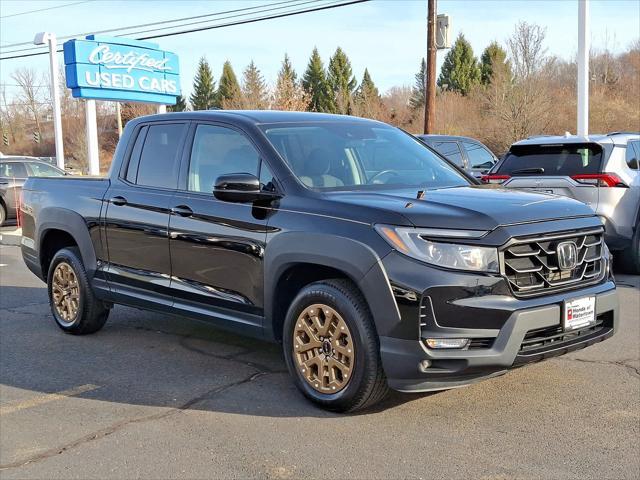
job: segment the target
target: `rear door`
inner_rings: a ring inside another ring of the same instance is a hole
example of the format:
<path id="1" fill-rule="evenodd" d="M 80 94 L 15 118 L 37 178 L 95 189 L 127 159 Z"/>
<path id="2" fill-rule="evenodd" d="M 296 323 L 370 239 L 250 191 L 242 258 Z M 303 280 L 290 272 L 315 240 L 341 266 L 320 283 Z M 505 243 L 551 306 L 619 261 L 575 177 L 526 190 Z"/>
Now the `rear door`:
<path id="1" fill-rule="evenodd" d="M 168 230 L 170 205 L 178 184 L 179 164 L 188 124 L 184 122 L 155 122 L 141 127 L 132 136 L 135 140 L 129 151 L 129 158 L 118 177 L 114 178 L 106 195 L 107 205 L 105 225 L 109 264 L 105 271 L 111 289 L 121 295 L 128 297 L 131 303 L 144 305 L 157 303 L 172 304 L 170 285 L 171 267 Z"/>
<path id="2" fill-rule="evenodd" d="M 0 193 L 2 200 L 6 207 L 7 218 L 15 218 L 21 191 L 28 174 L 24 162 L 16 161 L 8 161 L 6 162 L 0 162 Z"/>
<path id="3" fill-rule="evenodd" d="M 587 204 L 595 210 L 598 204 L 599 196 L 599 180 L 595 177 L 600 173 L 605 152 L 599 144 L 593 143 L 567 143 L 569 144 L 527 145 L 513 146 L 493 174 L 508 176 L 503 185 L 504 187 L 530 190 L 542 193 L 550 193 L 570 197 Z"/>

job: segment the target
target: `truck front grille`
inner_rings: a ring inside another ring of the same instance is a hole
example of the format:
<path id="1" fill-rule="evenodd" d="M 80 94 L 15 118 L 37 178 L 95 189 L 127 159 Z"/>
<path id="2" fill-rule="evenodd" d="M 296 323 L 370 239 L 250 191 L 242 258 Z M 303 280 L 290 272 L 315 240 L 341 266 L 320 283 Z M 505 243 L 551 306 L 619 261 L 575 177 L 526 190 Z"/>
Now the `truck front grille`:
<path id="1" fill-rule="evenodd" d="M 507 279 L 514 295 L 522 297 L 549 294 L 553 292 L 577 288 L 600 281 L 605 273 L 603 253 L 604 253 L 603 232 L 601 228 L 596 230 L 576 231 L 531 238 L 513 239 L 501 251 L 501 261 L 502 273 Z M 575 267 L 568 269 L 561 269 L 557 249 L 558 245 L 567 242 L 575 244 L 577 254 Z"/>

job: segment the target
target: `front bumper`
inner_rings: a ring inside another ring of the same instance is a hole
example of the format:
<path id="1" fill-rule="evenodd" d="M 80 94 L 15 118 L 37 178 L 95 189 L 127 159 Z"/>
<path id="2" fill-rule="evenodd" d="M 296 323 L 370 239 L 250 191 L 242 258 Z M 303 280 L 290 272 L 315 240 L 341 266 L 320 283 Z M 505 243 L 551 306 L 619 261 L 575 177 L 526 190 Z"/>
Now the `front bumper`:
<path id="1" fill-rule="evenodd" d="M 618 324 L 618 300 L 614 282 L 609 277 L 597 285 L 533 298 L 519 299 L 510 294 L 501 276 L 484 276 L 433 269 L 395 253 L 383 259 L 402 319 L 389 333 L 380 335 L 381 357 L 390 388 L 402 391 L 429 391 L 455 388 L 505 373 L 507 370 L 589 346 L 613 336 Z M 598 325 L 577 333 L 563 332 L 560 324 L 564 300 L 595 295 Z M 471 338 L 473 343 L 465 350 L 447 349 L 429 349 L 424 342 L 424 338 Z M 424 360 L 429 360 L 430 367 L 420 366 Z"/>

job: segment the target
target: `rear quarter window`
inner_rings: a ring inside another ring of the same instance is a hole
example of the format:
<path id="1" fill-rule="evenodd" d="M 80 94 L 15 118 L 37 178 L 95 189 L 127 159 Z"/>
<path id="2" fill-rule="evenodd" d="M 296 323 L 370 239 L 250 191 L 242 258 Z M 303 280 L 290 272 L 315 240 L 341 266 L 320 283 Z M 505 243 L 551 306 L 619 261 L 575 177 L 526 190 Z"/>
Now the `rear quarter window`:
<path id="1" fill-rule="evenodd" d="M 631 141 L 627 143 L 625 159 L 628 167 L 635 170 L 639 170 L 639 166 L 640 146 L 640 141 Z"/>
<path id="2" fill-rule="evenodd" d="M 563 145 L 530 145 L 512 146 L 496 173 L 509 175 L 528 174 L 550 176 L 571 176 L 581 174 L 592 174 L 600 172 L 603 153 L 602 148 L 597 144 L 567 144 Z"/>

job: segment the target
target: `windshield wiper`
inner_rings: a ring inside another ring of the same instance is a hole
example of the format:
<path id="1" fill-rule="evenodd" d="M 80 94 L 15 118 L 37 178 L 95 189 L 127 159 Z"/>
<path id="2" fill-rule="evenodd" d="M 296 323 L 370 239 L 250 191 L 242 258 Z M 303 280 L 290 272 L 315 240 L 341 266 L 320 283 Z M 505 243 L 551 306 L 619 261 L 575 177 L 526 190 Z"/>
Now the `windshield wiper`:
<path id="1" fill-rule="evenodd" d="M 528 168 L 518 169 L 511 172 L 511 175 L 522 174 L 544 174 L 545 170 L 541 167 L 536 167 L 538 168 Z"/>

